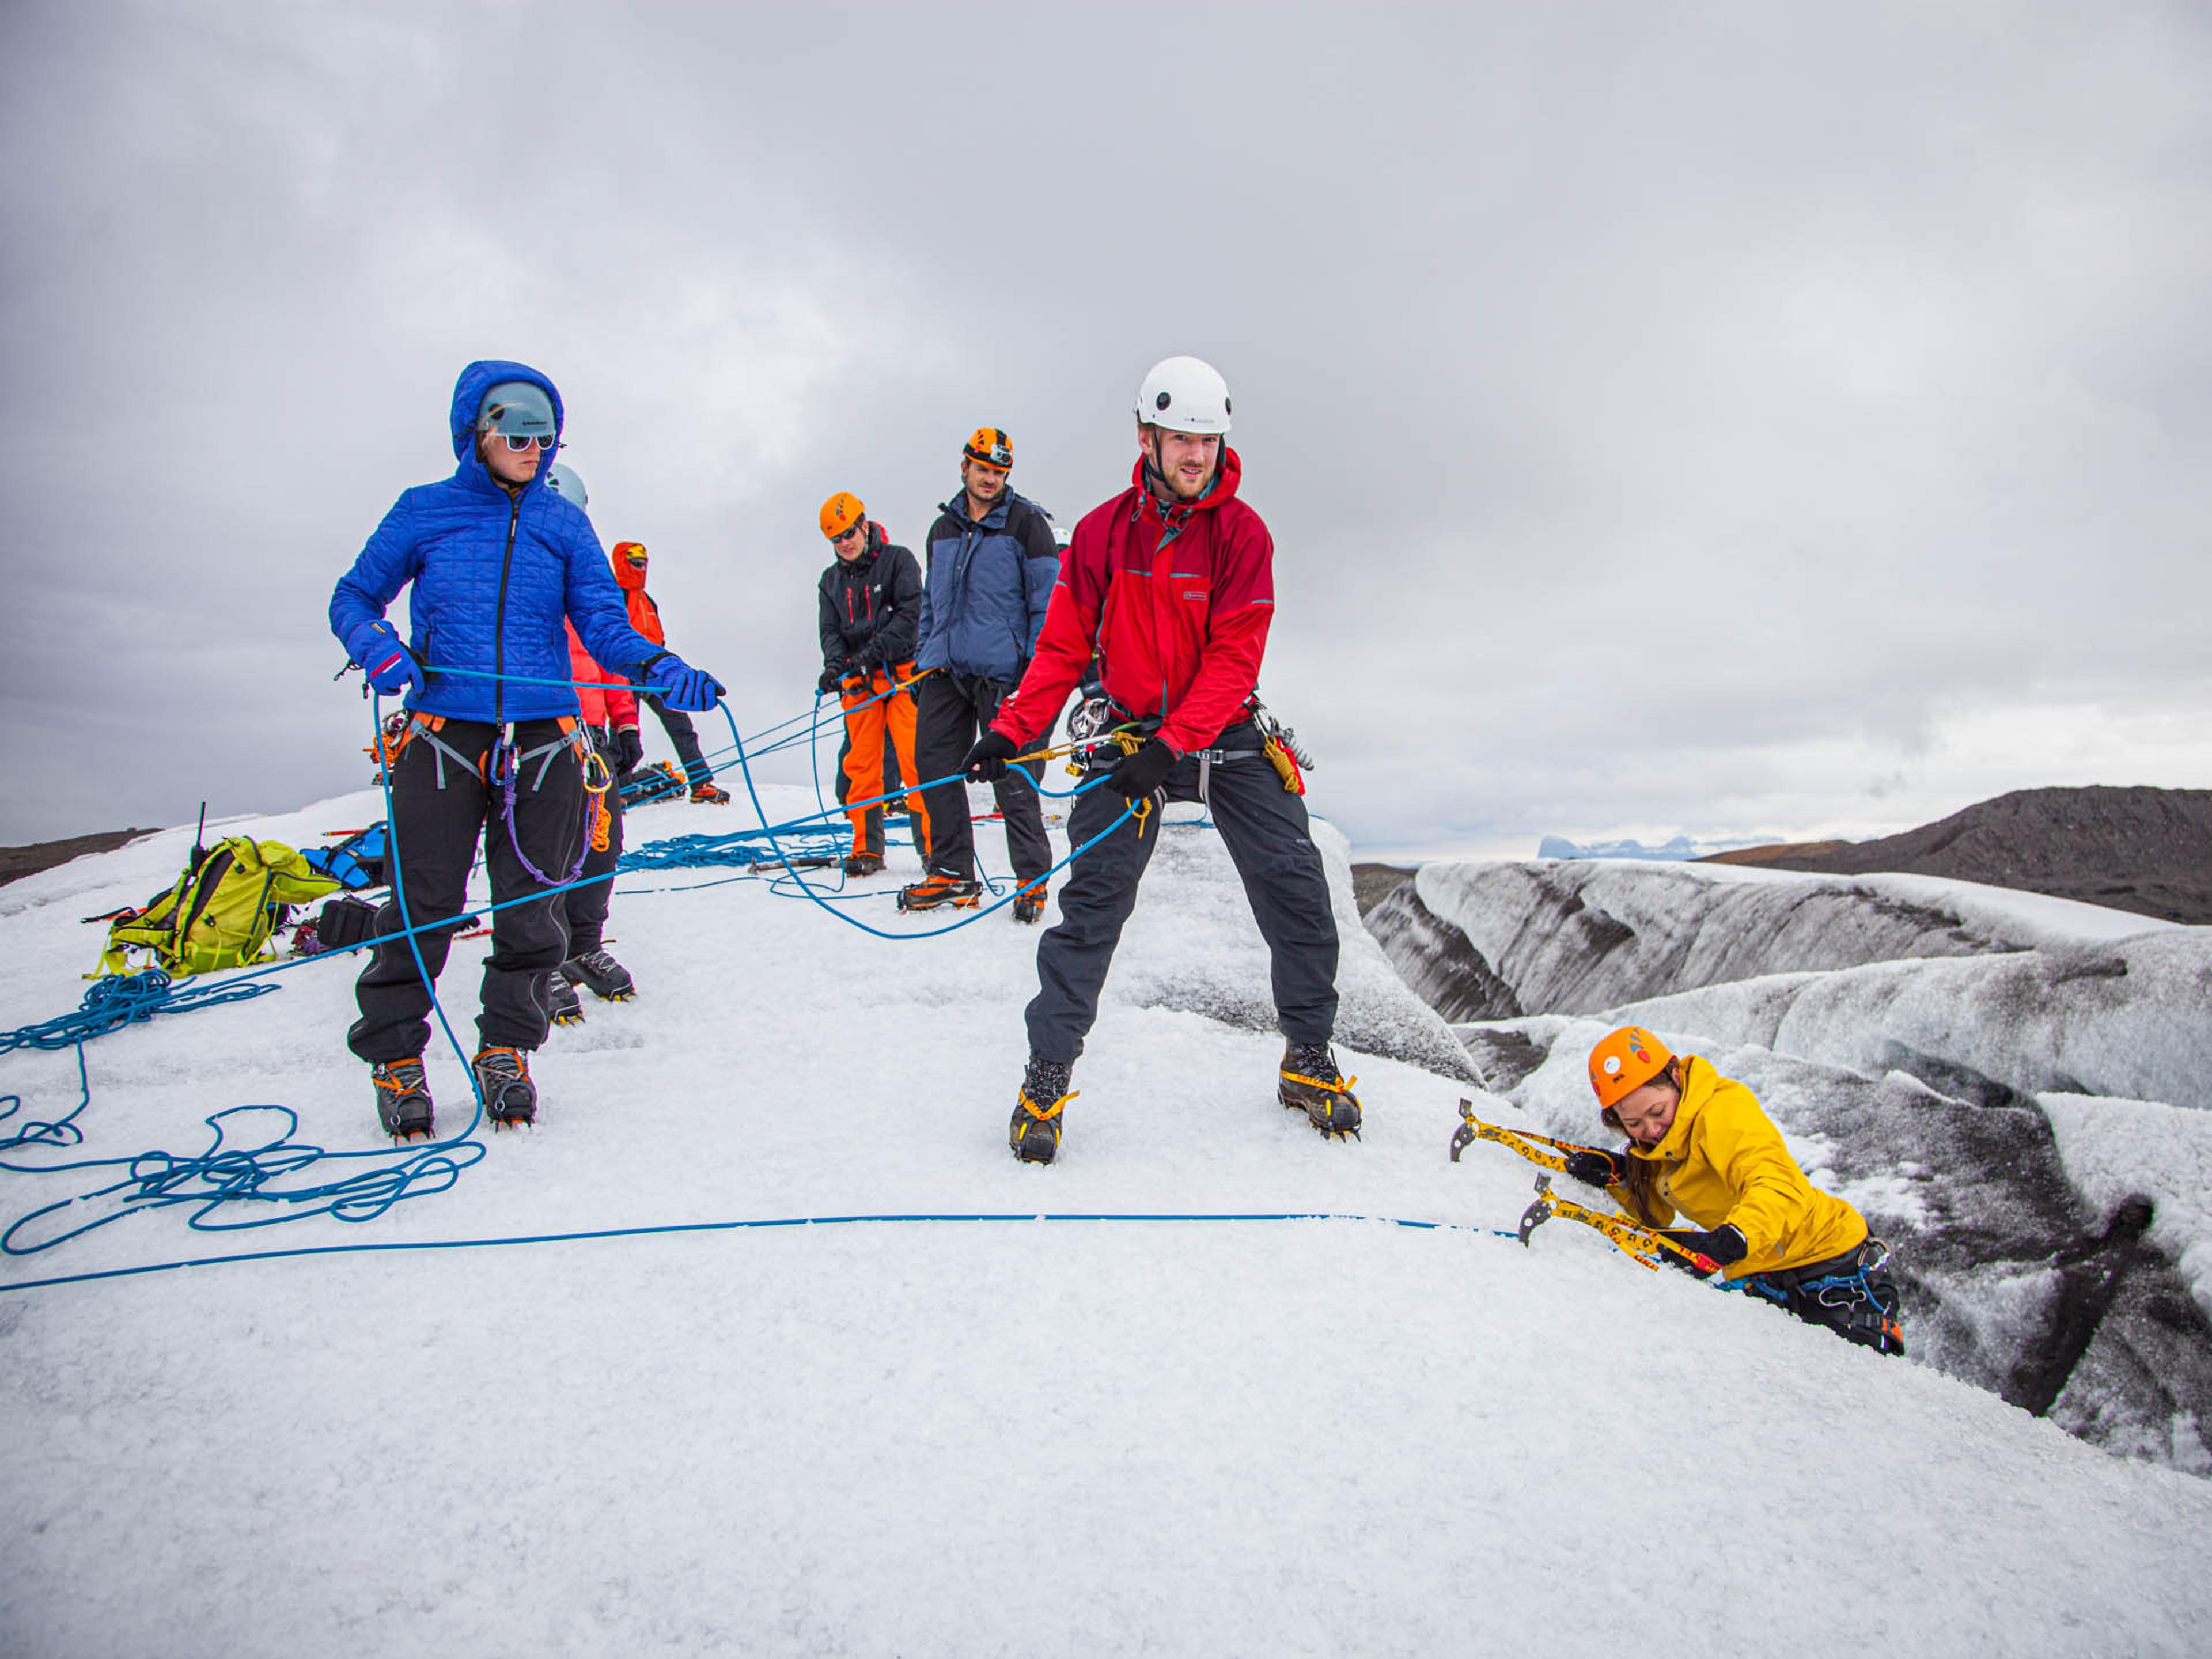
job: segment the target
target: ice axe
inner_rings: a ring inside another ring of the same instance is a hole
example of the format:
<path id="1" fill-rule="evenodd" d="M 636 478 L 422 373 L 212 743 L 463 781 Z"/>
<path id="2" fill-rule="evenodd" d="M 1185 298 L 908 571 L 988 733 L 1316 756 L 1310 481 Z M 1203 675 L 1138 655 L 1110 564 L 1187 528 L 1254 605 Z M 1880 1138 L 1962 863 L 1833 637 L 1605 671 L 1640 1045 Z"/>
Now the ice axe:
<path id="1" fill-rule="evenodd" d="M 1531 1233 L 1535 1228 L 1550 1218 L 1553 1212 L 1549 1202 L 1551 1176 L 1547 1174 L 1538 1176 L 1535 1186 L 1538 1197 L 1524 1210 L 1518 1226 L 1518 1237 L 1524 1248 L 1529 1245 Z"/>
<path id="2" fill-rule="evenodd" d="M 1551 1170 L 1565 1172 L 1565 1153 L 1601 1150 L 1483 1121 L 1474 1115 L 1473 1103 L 1462 1097 L 1459 1104 L 1462 1121 L 1453 1135 L 1450 1146 L 1450 1161 L 1459 1162 L 1462 1152 L 1477 1139 L 1492 1140 Z"/>

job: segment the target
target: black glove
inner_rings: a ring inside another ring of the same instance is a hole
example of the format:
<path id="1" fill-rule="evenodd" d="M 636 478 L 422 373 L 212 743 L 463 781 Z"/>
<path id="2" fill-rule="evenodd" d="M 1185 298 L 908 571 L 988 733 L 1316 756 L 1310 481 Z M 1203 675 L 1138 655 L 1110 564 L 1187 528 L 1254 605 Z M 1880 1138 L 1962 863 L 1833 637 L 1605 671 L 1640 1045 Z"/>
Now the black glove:
<path id="1" fill-rule="evenodd" d="M 878 648 L 872 643 L 863 647 L 848 659 L 854 672 L 863 673 L 870 672 L 877 664 L 878 658 Z"/>
<path id="2" fill-rule="evenodd" d="M 1711 1231 L 1681 1229 L 1666 1231 L 1663 1236 L 1686 1249 L 1707 1257 L 1724 1268 L 1742 1261 L 1747 1253 L 1747 1241 L 1734 1224 L 1726 1224 Z M 1696 1265 L 1668 1251 L 1666 1257 L 1668 1264 L 1697 1275 L 1702 1272 Z"/>
<path id="3" fill-rule="evenodd" d="M 617 728 L 613 737 L 614 769 L 618 775 L 627 775 L 635 770 L 642 759 L 643 745 L 640 732 L 635 727 Z"/>
<path id="4" fill-rule="evenodd" d="M 986 731 L 962 763 L 962 769 L 967 778 L 977 781 L 998 781 L 1006 775 L 1009 763 L 1018 750 L 1014 740 L 995 731 Z"/>
<path id="5" fill-rule="evenodd" d="M 842 671 L 844 687 L 848 690 L 867 690 L 871 684 L 871 671 L 857 658 L 848 656 L 845 660 Z"/>
<path id="6" fill-rule="evenodd" d="M 823 693 L 836 692 L 844 677 L 843 668 L 836 666 L 826 666 L 817 681 L 817 690 Z"/>
<path id="7" fill-rule="evenodd" d="M 1110 773 L 1110 786 L 1115 793 L 1133 804 L 1147 799 L 1160 787 L 1178 758 L 1170 746 L 1158 738 L 1152 738 L 1133 753 L 1124 757 Z"/>
<path id="8" fill-rule="evenodd" d="M 1568 1153 L 1564 1159 L 1565 1173 L 1584 1184 L 1601 1188 L 1608 1188 L 1622 1180 L 1625 1173 L 1615 1154 L 1587 1148 Z"/>

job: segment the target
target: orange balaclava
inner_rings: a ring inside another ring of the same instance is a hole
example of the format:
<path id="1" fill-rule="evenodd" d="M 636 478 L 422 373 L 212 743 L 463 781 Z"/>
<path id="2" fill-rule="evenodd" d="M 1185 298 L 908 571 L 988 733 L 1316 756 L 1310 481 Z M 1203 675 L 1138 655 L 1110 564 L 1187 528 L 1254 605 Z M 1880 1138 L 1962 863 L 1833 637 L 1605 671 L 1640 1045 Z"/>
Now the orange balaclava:
<path id="1" fill-rule="evenodd" d="M 645 590 L 648 556 L 644 544 L 626 541 L 615 544 L 611 561 L 617 583 L 625 591 L 628 613 L 633 628 L 655 644 L 665 644 L 665 631 L 656 606 Z"/>

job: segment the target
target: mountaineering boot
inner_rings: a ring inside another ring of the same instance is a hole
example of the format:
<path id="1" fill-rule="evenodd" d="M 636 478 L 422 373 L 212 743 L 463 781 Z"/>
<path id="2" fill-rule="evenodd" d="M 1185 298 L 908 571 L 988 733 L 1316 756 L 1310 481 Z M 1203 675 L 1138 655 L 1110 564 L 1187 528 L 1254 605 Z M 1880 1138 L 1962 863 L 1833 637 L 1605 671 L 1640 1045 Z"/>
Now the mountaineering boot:
<path id="1" fill-rule="evenodd" d="M 1053 1163 L 1061 1139 L 1063 1107 L 1075 1094 L 1067 1088 L 1072 1076 L 1072 1066 L 1031 1058 L 1028 1063 L 1010 1124 L 1009 1138 L 1011 1148 L 1021 1161 L 1042 1164 Z"/>
<path id="2" fill-rule="evenodd" d="M 1350 1089 L 1358 1079 L 1340 1074 L 1328 1044 L 1291 1044 L 1288 1047 L 1281 1065 L 1278 1100 L 1286 1109 L 1304 1109 L 1316 1130 L 1328 1135 L 1358 1134 L 1361 1122 L 1360 1105 Z"/>
<path id="3" fill-rule="evenodd" d="M 975 908 L 980 903 L 981 885 L 977 881 L 930 872 L 921 882 L 904 887 L 898 896 L 898 908 L 902 911 L 931 909 L 935 908 Z"/>
<path id="4" fill-rule="evenodd" d="M 1034 924 L 1041 919 L 1048 895 L 1046 883 L 1042 878 L 1018 894 L 1012 907 L 1013 920 L 1019 923 Z"/>
<path id="5" fill-rule="evenodd" d="M 580 1024 L 586 1020 L 580 999 L 573 984 L 560 968 L 550 971 L 547 984 L 549 1014 L 555 1025 Z"/>
<path id="6" fill-rule="evenodd" d="M 528 1073 L 526 1054 L 513 1048 L 484 1048 L 477 1053 L 471 1066 L 483 1099 L 486 1114 L 495 1127 L 533 1124 L 537 1108 L 537 1092 Z"/>
<path id="7" fill-rule="evenodd" d="M 561 971 L 570 981 L 581 982 L 603 1000 L 630 1000 L 636 993 L 629 971 L 604 949 L 596 949 L 578 954 L 563 963 Z"/>
<path id="8" fill-rule="evenodd" d="M 864 852 L 847 854 L 843 861 L 843 872 L 848 877 L 866 877 L 879 872 L 884 867 L 884 860 L 879 856 Z"/>
<path id="9" fill-rule="evenodd" d="M 689 799 L 692 803 L 725 805 L 731 803 L 730 793 L 710 781 L 702 781 L 692 785 Z"/>
<path id="10" fill-rule="evenodd" d="M 427 1139 L 434 1135 L 434 1103 L 427 1085 L 421 1057 L 374 1065 L 372 1072 L 380 1121 L 386 1133 L 403 1141 L 418 1135 Z"/>

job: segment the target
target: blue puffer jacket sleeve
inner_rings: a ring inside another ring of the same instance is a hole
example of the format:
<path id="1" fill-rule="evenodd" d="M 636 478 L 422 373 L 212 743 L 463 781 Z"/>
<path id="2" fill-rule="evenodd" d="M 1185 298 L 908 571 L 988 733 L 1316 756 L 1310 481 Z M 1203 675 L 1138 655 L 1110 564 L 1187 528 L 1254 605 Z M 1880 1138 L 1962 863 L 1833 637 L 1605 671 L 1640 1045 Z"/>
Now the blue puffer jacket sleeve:
<path id="1" fill-rule="evenodd" d="M 395 597 L 420 571 L 419 550 L 413 537 L 410 504 L 411 491 L 403 495 L 385 516 L 351 567 L 337 583 L 330 603 L 330 621 L 332 632 L 357 659 L 360 637 L 368 628 L 382 618 Z"/>

